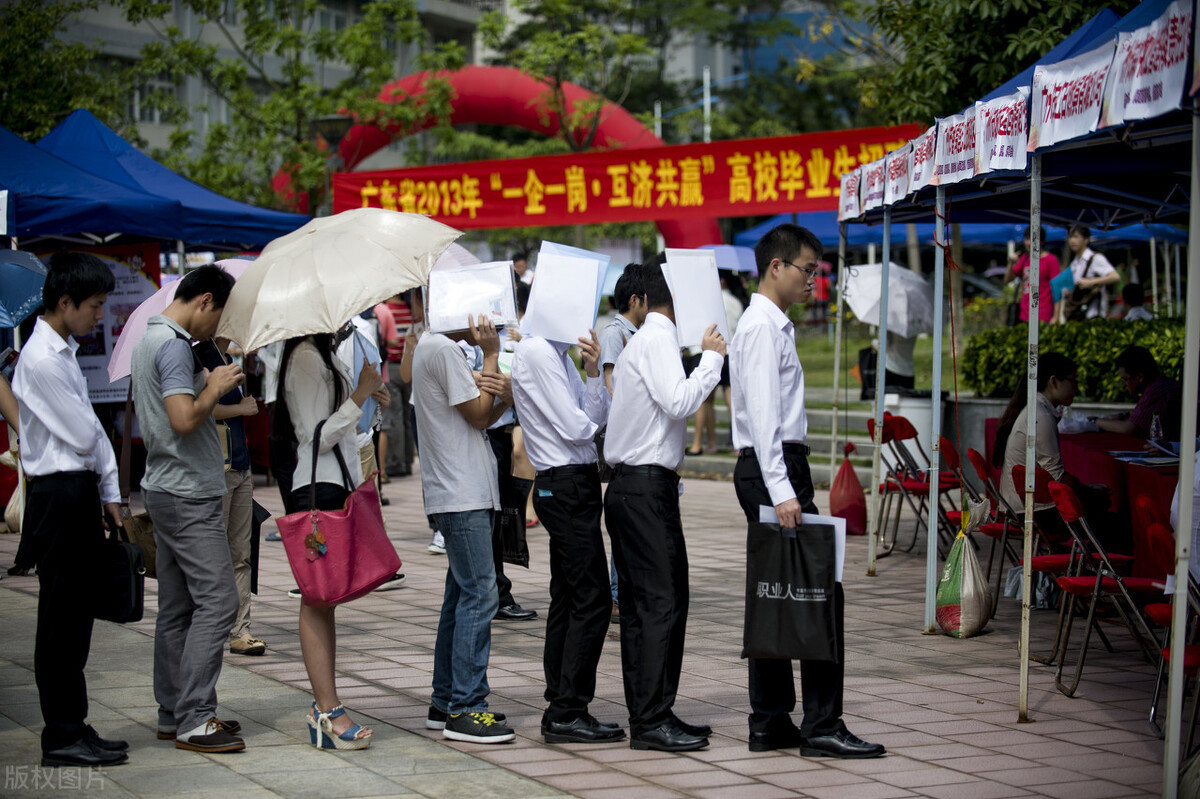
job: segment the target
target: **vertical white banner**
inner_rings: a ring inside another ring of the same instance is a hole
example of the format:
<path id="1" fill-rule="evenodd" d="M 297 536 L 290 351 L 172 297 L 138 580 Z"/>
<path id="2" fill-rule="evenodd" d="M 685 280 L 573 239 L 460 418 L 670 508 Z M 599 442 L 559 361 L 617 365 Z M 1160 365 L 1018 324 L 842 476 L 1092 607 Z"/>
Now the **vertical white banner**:
<path id="1" fill-rule="evenodd" d="M 886 178 L 884 202 L 888 205 L 892 205 L 906 197 L 909 192 L 913 155 L 913 144 L 910 142 L 886 155 Z"/>
<path id="2" fill-rule="evenodd" d="M 976 102 L 976 135 L 975 170 L 977 175 L 997 170 L 1025 170 L 1027 163 L 1028 128 L 1028 104 L 1029 88 L 1021 87 L 1016 93 L 985 102 Z"/>
<path id="3" fill-rule="evenodd" d="M 1028 148 L 1029 152 L 1061 142 L 1089 134 L 1097 129 L 1107 77 L 1110 71 L 1116 46 L 1113 40 L 1093 50 L 1056 64 L 1038 65 L 1035 69 L 1031 95 L 1031 117 Z"/>
<path id="4" fill-rule="evenodd" d="M 912 165 L 910 177 L 910 191 L 915 192 L 929 185 L 937 185 L 935 170 L 935 159 L 937 132 L 938 125 L 936 123 L 923 134 L 912 140 Z"/>
<path id="5" fill-rule="evenodd" d="M 1120 32 L 1112 67 L 1107 82 L 1099 127 L 1120 125 L 1127 121 L 1150 118 L 1179 108 L 1187 78 L 1187 61 L 1191 43 L 1193 17 L 1191 1 L 1174 0 L 1162 14 L 1149 25 L 1131 32 Z"/>
<path id="6" fill-rule="evenodd" d="M 840 186 L 838 220 L 843 221 L 858 218 L 862 212 L 859 200 L 859 192 L 861 180 L 861 167 L 840 175 Z"/>
<path id="7" fill-rule="evenodd" d="M 7 235 L 8 221 L 8 190 L 0 190 L 0 235 Z"/>
<path id="8" fill-rule="evenodd" d="M 861 198 L 862 211 L 868 211 L 883 206 L 885 187 L 885 157 L 862 166 Z"/>
<path id="9" fill-rule="evenodd" d="M 976 128 L 975 107 L 972 106 L 960 114 L 940 119 L 937 126 L 937 140 L 935 156 L 935 173 L 938 184 L 945 185 L 959 182 L 974 176 L 975 172 Z"/>

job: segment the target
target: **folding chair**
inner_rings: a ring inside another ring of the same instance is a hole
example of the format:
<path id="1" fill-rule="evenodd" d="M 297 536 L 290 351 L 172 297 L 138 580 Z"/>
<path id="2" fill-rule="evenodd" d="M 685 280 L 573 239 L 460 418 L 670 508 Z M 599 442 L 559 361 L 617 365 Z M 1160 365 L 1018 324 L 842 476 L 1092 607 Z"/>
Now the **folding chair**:
<path id="1" fill-rule="evenodd" d="M 1163 629 L 1156 681 L 1149 716 L 1150 726 L 1161 739 L 1164 733 L 1157 720 L 1158 704 L 1171 658 L 1170 637 L 1173 609 L 1169 602 L 1147 604 L 1142 610 L 1155 625 Z M 1197 631 L 1197 612 L 1200 608 L 1200 588 L 1189 575 L 1187 591 L 1188 610 L 1186 614 L 1187 631 L 1185 641 L 1195 640 Z M 1195 679 L 1200 669 L 1200 645 L 1185 643 L 1184 665 L 1185 697 L 1187 692 L 1186 680 L 1192 680 L 1194 694 Z M 1190 751 L 1192 734 L 1200 707 L 1200 698 L 1193 696 L 1193 707 L 1189 727 L 1189 736 L 1184 751 Z M 1163 527 L 1169 540 L 1173 545 L 1174 539 L 1168 528 Z M 1155 531 L 1156 538 L 1160 531 Z"/>
<path id="2" fill-rule="evenodd" d="M 1147 597 L 1161 597 L 1165 588 L 1165 580 L 1122 576 L 1084 518 L 1082 508 L 1073 490 L 1064 484 L 1051 481 L 1049 488 L 1057 508 L 1082 555 L 1078 563 L 1079 572 L 1058 577 L 1057 582 L 1065 593 L 1064 623 L 1061 634 L 1062 655 L 1056 671 L 1056 685 L 1065 696 L 1073 696 L 1080 680 L 1092 631 L 1099 630 L 1095 612 L 1098 604 L 1102 599 L 1110 604 L 1150 663 L 1155 661 L 1154 636 L 1131 593 L 1138 593 L 1145 603 Z M 1063 681 L 1073 617 L 1074 603 L 1077 598 L 1088 602 L 1086 627 L 1073 678 L 1069 685 Z"/>
<path id="3" fill-rule="evenodd" d="M 993 472 L 981 453 L 971 447 L 967 451 L 968 458 L 984 486 L 985 494 L 990 501 L 993 509 L 993 519 L 999 518 L 999 523 L 1003 524 L 999 540 L 1001 553 L 1000 561 L 993 586 L 993 619 L 997 610 L 1001 584 L 1004 578 L 1003 562 L 1006 554 L 1010 563 L 1016 565 L 1020 563 L 1020 555 L 1010 536 L 1021 536 L 1021 529 L 1016 523 L 1017 515 L 1001 494 L 993 478 Z M 992 551 L 989 555 L 988 568 L 989 580 L 991 576 L 992 562 L 996 547 L 996 539 L 989 531 L 988 536 L 993 538 Z M 964 480 L 963 485 L 969 487 L 969 483 Z"/>
<path id="4" fill-rule="evenodd" d="M 912 550 L 922 530 L 927 529 L 926 514 L 931 491 L 928 475 L 928 460 L 919 444 L 917 430 L 906 418 L 885 412 L 880 439 L 891 454 L 884 482 L 879 486 L 883 499 L 880 510 L 880 541 L 884 554 L 890 553 L 897 544 L 899 524 L 903 501 L 912 509 L 918 519 L 913 537 L 905 551 Z M 941 475 L 939 479 L 939 491 L 934 501 L 938 503 L 939 531 L 939 554 L 944 557 L 955 537 L 947 532 L 950 526 L 945 516 L 945 509 L 939 501 L 943 493 L 959 488 L 958 478 L 952 475 Z M 895 500 L 895 516 L 891 522 L 892 532 L 890 545 L 886 536 L 888 516 Z M 907 440 L 915 442 L 916 451 L 925 457 L 925 467 L 921 465 L 906 444 Z M 868 433 L 874 438 L 874 419 L 868 419 Z"/>

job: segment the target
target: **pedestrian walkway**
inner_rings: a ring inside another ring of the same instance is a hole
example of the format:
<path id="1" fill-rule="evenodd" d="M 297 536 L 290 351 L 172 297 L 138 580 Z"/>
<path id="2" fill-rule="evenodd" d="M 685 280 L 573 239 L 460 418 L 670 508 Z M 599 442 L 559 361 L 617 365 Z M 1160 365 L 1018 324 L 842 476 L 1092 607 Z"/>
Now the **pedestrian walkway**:
<path id="1" fill-rule="evenodd" d="M 740 658 L 745 526 L 730 483 L 689 480 L 681 501 L 691 574 L 691 615 L 677 713 L 686 720 L 709 722 L 715 730 L 708 750 L 684 754 L 632 751 L 627 744 L 546 746 L 539 737 L 539 722 L 544 705 L 541 660 L 549 578 L 544 529 L 530 529 L 531 569 L 508 567 L 518 602 L 540 613 L 536 621 L 494 623 L 490 673 L 492 708 L 507 714 L 518 735 L 512 744 L 491 746 L 451 743 L 423 727 L 431 683 L 432 655 L 447 559 L 425 552 L 430 535 L 420 508 L 419 477 L 385 485 L 387 524 L 404 563 L 407 588 L 369 596 L 337 609 L 340 695 L 354 717 L 376 729 L 371 749 L 363 752 L 317 752 L 310 746 L 303 716 L 310 700 L 297 635 L 297 602 L 285 594 L 294 585 L 281 544 L 263 542 L 259 593 L 254 604 L 251 630 L 271 647 L 261 659 L 228 654 L 219 686 L 220 716 L 242 721 L 248 750 L 237 755 L 206 755 L 178 750 L 154 737 L 155 707 L 151 685 L 155 583 L 147 580 L 147 618 L 127 627 L 97 622 L 89 666 L 90 721 L 103 735 L 131 741 L 130 761 L 100 772 L 38 768 L 40 717 L 32 674 L 37 578 L 6 578 L 0 582 L 0 759 L 4 797 L 85 795 L 154 797 L 197 794 L 249 797 L 348 797 L 393 796 L 518 799 L 571 795 L 596 799 L 649 799 L 687 797 L 858 799 L 923 796 L 939 799 L 999 799 L 1028 796 L 1093 799 L 1160 795 L 1162 747 L 1146 723 L 1155 673 L 1121 629 L 1112 631 L 1113 654 L 1095 642 L 1076 699 L 1057 692 L 1049 666 L 1031 666 L 1030 724 L 1017 724 L 1017 603 L 1005 600 L 987 635 L 964 641 L 922 633 L 924 556 L 898 553 L 879 561 L 877 577 L 865 577 L 866 545 L 862 537 L 850 540 L 845 577 L 847 650 L 846 720 L 852 732 L 888 746 L 887 758 L 863 761 L 800 758 L 796 751 L 749 753 L 746 744 L 746 667 Z M 600 662 L 595 717 L 626 724 L 615 627 Z M 1056 616 L 1045 611 L 1034 613 L 1032 649 L 1048 652 Z M 258 484 L 255 498 L 275 512 L 281 508 L 277 489 Z M 11 563 L 18 539 L 0 535 L 0 563 Z M 818 493 L 818 506 L 827 508 L 827 494 Z"/>

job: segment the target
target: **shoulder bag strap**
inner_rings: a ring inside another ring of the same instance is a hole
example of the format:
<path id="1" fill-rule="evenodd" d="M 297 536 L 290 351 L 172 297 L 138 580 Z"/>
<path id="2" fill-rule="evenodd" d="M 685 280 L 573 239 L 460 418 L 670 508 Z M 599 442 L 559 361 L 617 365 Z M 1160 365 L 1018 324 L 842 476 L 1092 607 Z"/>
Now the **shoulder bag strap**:
<path id="1" fill-rule="evenodd" d="M 132 395 L 132 378 L 131 376 L 124 411 L 123 434 L 119 465 L 119 488 L 121 504 L 128 506 L 130 502 L 130 474 L 132 415 L 133 410 Z"/>
<path id="2" fill-rule="evenodd" d="M 310 507 L 315 507 L 315 492 L 317 463 L 319 456 L 319 452 L 321 431 L 327 420 L 323 420 L 317 424 L 314 432 L 310 489 Z M 340 442 L 333 447 L 334 455 L 339 465 L 344 485 L 348 491 L 353 492 L 355 488 L 343 455 L 340 449 Z"/>

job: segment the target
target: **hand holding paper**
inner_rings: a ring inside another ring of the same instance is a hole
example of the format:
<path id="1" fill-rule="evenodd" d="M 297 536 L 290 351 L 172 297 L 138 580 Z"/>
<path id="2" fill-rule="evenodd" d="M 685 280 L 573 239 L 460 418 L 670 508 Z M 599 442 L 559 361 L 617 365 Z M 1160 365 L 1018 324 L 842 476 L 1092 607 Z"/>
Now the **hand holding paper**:
<path id="1" fill-rule="evenodd" d="M 589 329 L 590 338 L 580 337 L 578 341 L 578 346 L 585 371 L 588 377 L 596 378 L 600 375 L 598 363 L 601 355 L 601 350 L 597 335 L 594 329 Z"/>
<path id="2" fill-rule="evenodd" d="M 718 330 L 716 324 L 711 324 L 705 332 L 701 344 L 702 350 L 708 351 L 709 350 L 714 351 L 723 356 L 726 354 L 726 342 L 722 335 Z"/>

